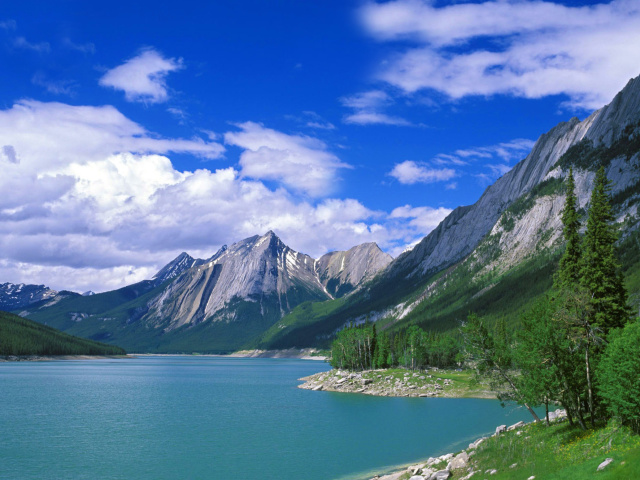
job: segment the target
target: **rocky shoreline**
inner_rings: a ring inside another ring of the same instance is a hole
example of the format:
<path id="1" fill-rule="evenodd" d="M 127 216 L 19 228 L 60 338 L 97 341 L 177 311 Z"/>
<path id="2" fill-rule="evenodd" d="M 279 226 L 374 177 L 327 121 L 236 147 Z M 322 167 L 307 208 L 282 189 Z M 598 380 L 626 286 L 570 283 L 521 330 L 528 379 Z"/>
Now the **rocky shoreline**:
<path id="1" fill-rule="evenodd" d="M 445 454 L 438 457 L 430 458 L 423 463 L 407 467 L 391 474 L 377 475 L 370 480 L 447 480 L 453 476 L 460 480 L 468 480 L 477 474 L 486 475 L 495 475 L 499 471 L 495 469 L 486 469 L 482 471 L 473 459 L 476 451 L 490 437 L 482 437 L 470 444 L 468 448 L 456 454 L 452 453 Z M 491 436 L 499 438 L 507 432 L 516 430 L 516 435 L 523 435 L 522 428 L 528 424 L 521 421 L 511 426 L 501 425 L 497 427 L 495 433 Z M 566 417 L 566 410 L 559 409 L 553 412 L 549 412 L 549 422 L 564 421 Z M 509 468 L 515 468 L 518 464 L 514 464 Z M 527 480 L 535 480 L 534 475 Z"/>
<path id="2" fill-rule="evenodd" d="M 320 351 L 316 349 L 310 348 L 301 349 L 291 348 L 292 349 L 274 350 L 245 350 L 237 351 L 226 356 L 237 358 L 291 358 L 307 360 L 314 360 L 325 361 L 327 357 L 320 355 Z"/>
<path id="3" fill-rule="evenodd" d="M 327 372 L 323 372 L 299 379 L 304 382 L 299 388 L 317 391 L 322 390 L 349 393 L 357 393 L 380 396 L 421 397 L 444 397 L 495 398 L 495 394 L 486 389 L 478 388 L 470 389 L 468 383 L 459 379 L 464 373 L 441 370 L 433 368 L 417 372 L 401 369 L 386 369 L 357 372 L 350 372 L 333 369 Z"/>

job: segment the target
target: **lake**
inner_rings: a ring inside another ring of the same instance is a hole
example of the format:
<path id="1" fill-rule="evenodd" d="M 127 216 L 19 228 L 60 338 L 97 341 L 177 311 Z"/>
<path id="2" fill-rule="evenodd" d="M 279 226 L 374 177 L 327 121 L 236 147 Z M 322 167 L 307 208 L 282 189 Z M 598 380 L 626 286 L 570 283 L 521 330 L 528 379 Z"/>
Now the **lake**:
<path id="1" fill-rule="evenodd" d="M 297 379 L 330 368 L 323 362 L 286 359 L 253 359 L 189 356 L 162 356 L 124 359 L 0 363 L 0 479 L 238 479 L 251 478 L 289 480 L 360 479 L 426 458 L 463 448 L 478 437 L 494 432 L 497 425 L 529 420 L 527 411 L 515 407 L 502 408 L 498 401 L 474 399 L 392 398 L 297 389 Z"/>

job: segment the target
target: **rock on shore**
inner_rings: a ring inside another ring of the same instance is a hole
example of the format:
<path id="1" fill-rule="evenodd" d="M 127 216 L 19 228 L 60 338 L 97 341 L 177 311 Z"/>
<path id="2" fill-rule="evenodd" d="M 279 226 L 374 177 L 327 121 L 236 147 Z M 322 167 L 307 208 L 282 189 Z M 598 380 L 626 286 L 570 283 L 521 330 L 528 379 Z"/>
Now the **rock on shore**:
<path id="1" fill-rule="evenodd" d="M 471 443 L 467 449 L 456 454 L 450 453 L 429 459 L 424 463 L 410 466 L 402 470 L 383 476 L 376 475 L 372 480 L 398 480 L 402 479 L 417 480 L 447 480 L 455 474 L 461 480 L 468 480 L 477 473 L 484 473 L 485 477 L 498 473 L 497 469 L 489 469 L 483 472 L 476 470 L 479 466 L 473 462 L 473 456 L 477 448 L 486 441 L 488 437 L 482 437 Z M 507 432 L 523 428 L 526 424 L 522 421 L 508 427 L 502 425 L 496 428 L 496 433 L 492 435 L 497 438 Z M 566 411 L 559 409 L 554 412 L 550 412 L 550 418 L 553 417 L 553 421 L 562 421 L 566 416 Z M 518 431 L 517 434 L 523 433 Z M 511 468 L 515 467 L 514 463 Z"/>

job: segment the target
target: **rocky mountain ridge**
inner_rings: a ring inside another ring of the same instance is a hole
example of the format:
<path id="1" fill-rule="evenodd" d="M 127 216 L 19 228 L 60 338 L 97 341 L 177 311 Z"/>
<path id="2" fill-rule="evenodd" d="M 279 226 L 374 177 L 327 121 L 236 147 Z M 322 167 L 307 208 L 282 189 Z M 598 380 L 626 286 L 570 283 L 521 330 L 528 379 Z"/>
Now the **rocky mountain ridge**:
<path id="1" fill-rule="evenodd" d="M 170 336 L 196 335 L 190 329 L 197 326 L 208 331 L 198 337 L 198 345 L 206 345 L 210 336 L 213 351 L 243 346 L 301 303 L 329 300 L 352 293 L 383 269 L 392 259 L 374 243 L 357 246 L 345 252 L 331 252 L 317 260 L 305 254 L 291 250 L 274 232 L 270 231 L 264 235 L 251 237 L 222 248 L 208 259 L 196 259 L 183 252 L 161 269 L 153 278 L 118 290 L 85 297 L 56 298 L 20 311 L 21 315 L 94 339 L 118 343 L 129 349 L 148 349 L 153 336 L 162 336 L 162 342 L 171 343 Z"/>
<path id="2" fill-rule="evenodd" d="M 35 303 L 55 297 L 58 292 L 50 289 L 44 285 L 29 285 L 22 283 L 16 284 L 8 283 L 0 284 L 0 310 L 8 311 L 22 308 Z"/>

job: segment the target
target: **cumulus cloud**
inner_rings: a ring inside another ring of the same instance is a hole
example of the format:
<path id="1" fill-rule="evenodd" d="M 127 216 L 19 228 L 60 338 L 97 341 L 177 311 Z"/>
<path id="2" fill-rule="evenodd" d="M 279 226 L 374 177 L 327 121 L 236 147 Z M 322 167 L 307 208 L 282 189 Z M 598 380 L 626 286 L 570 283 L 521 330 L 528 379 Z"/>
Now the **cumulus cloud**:
<path id="1" fill-rule="evenodd" d="M 0 178 L 0 189 L 11 194 L 0 196 L 0 278 L 11 282 L 43 283 L 57 289 L 106 291 L 147 278 L 183 250 L 205 259 L 223 245 L 272 229 L 292 248 L 317 257 L 331 250 L 343 250 L 364 242 L 375 241 L 383 248 L 395 253 L 428 233 L 448 210 L 406 206 L 391 213 L 372 210 L 354 199 L 300 197 L 289 191 L 303 188 L 312 193 L 334 180 L 337 169 L 345 167 L 320 140 L 300 135 L 288 135 L 248 121 L 224 136 L 227 141 L 244 149 L 241 155 L 265 151 L 262 156 L 245 158 L 238 169 L 233 167 L 179 171 L 166 154 L 177 151 L 198 155 L 220 155 L 222 146 L 211 142 L 156 137 L 112 107 L 81 107 L 62 104 L 25 101 L 0 112 L 0 158 L 3 174 Z M 264 181 L 273 179 L 278 184 L 273 189 Z M 266 173 L 266 162 L 278 174 Z M 283 163 L 278 163 L 283 152 L 288 156 Z M 316 170 L 315 177 L 305 170 Z"/>
<path id="2" fill-rule="evenodd" d="M 165 154 L 169 152 L 187 153 L 206 158 L 218 158 L 224 153 L 224 147 L 218 143 L 206 141 L 200 138 L 186 139 L 170 139 L 159 137 L 126 117 L 113 106 L 76 106 L 55 102 L 42 102 L 31 100 L 16 102 L 10 109 L 0 111 L 0 145 L 12 145 L 17 155 L 24 160 L 23 166 L 33 172 L 75 162 L 80 163 L 97 159 L 103 159 L 109 155 L 124 152 Z"/>
<path id="3" fill-rule="evenodd" d="M 169 97 L 166 82 L 166 78 L 168 74 L 183 68 L 182 59 L 165 58 L 154 49 L 145 49 L 137 56 L 110 70 L 98 81 L 100 85 L 124 91 L 126 100 L 139 102 L 158 103 L 167 101 Z"/>
<path id="4" fill-rule="evenodd" d="M 390 214 L 390 218 L 395 218 L 410 219 L 410 225 L 412 225 L 420 228 L 420 231 L 432 231 L 446 216 L 450 214 L 452 210 L 444 207 L 435 208 L 429 207 L 411 207 L 410 205 L 406 205 L 394 209 Z"/>
<path id="5" fill-rule="evenodd" d="M 393 104 L 393 100 L 386 92 L 379 90 L 374 90 L 363 92 L 341 98 L 340 100 L 343 105 L 352 109 L 352 113 L 344 117 L 344 123 L 363 125 L 380 124 L 402 126 L 410 126 L 410 122 L 402 118 L 384 113 L 383 109 Z"/>
<path id="6" fill-rule="evenodd" d="M 426 164 L 408 160 L 403 162 L 396 164 L 389 175 L 394 177 L 401 183 L 405 184 L 426 183 L 431 183 L 441 181 L 447 181 L 456 176 L 455 170 L 448 168 L 439 169 L 431 168 Z"/>
<path id="7" fill-rule="evenodd" d="M 515 0 L 460 3 L 439 7 L 429 1 L 399 0 L 385 3 L 367 3 L 360 11 L 362 23 L 375 38 L 385 42 L 401 40 L 413 45 L 398 51 L 395 57 L 389 59 L 378 78 L 409 93 L 425 90 L 436 90 L 455 100 L 470 95 L 506 94 L 527 98 L 538 98 L 550 95 L 563 94 L 568 96 L 567 106 L 576 109 L 595 109 L 608 102 L 624 85 L 629 78 L 637 76 L 640 71 L 640 50 L 636 48 L 640 41 L 640 4 L 634 0 L 620 0 L 594 5 L 577 7 L 542 1 L 524 2 Z"/>
<path id="8" fill-rule="evenodd" d="M 245 151 L 239 156 L 242 175 L 253 179 L 277 181 L 296 191 L 316 197 L 327 196 L 333 192 L 338 170 L 351 167 L 329 151 L 325 143 L 315 138 L 301 135 L 289 135 L 253 122 L 247 122 L 235 125 L 241 130 L 224 133 L 225 143 L 241 147 Z"/>

